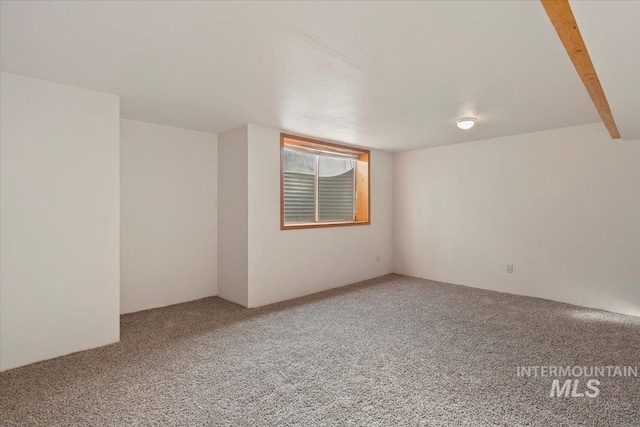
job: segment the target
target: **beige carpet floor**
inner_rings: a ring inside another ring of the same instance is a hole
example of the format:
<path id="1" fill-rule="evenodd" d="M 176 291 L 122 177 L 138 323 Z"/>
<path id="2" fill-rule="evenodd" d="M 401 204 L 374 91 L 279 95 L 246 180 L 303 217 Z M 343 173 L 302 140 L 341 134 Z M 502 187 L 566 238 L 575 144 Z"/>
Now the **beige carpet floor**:
<path id="1" fill-rule="evenodd" d="M 549 397 L 552 378 L 525 378 L 516 376 L 516 366 L 563 366 L 640 365 L 640 318 L 620 315 L 541 300 L 393 275 L 250 311 L 217 298 L 213 298 L 122 316 L 120 343 L 4 372 L 0 376 L 0 424 L 4 426 L 186 426 L 209 425 L 259 426 L 373 425 L 388 426 L 640 426 L 640 378 L 601 378 L 600 393 L 596 398 Z"/>

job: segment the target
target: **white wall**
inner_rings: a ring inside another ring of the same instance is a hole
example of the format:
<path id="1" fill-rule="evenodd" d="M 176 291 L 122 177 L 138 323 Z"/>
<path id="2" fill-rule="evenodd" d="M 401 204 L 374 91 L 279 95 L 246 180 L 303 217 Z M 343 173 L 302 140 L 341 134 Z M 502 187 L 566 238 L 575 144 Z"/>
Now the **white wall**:
<path id="1" fill-rule="evenodd" d="M 119 98 L 115 96 L 2 73 L 1 78 L 0 133 L 1 193 L 0 282 L 0 371 L 77 351 L 119 341 Z"/>
<path id="2" fill-rule="evenodd" d="M 634 315 L 640 314 L 640 141 L 612 141 L 602 125 L 594 124 L 396 154 L 395 194 L 395 269 L 398 273 L 499 291 L 533 296 Z M 505 265 L 514 263 L 514 274 L 506 274 Z"/>
<path id="3" fill-rule="evenodd" d="M 217 135 L 129 120 L 121 120 L 121 129 L 121 314 L 179 303 L 215 295 L 217 291 Z"/>
<path id="4" fill-rule="evenodd" d="M 218 296 L 244 306 L 248 307 L 248 173 L 247 168 L 248 130 L 247 125 L 233 131 L 219 135 L 218 142 Z"/>
<path id="5" fill-rule="evenodd" d="M 391 154 L 378 151 L 371 151 L 371 225 L 362 226 L 291 230 L 280 230 L 280 131 L 249 124 L 248 129 L 249 215 L 248 219 L 249 293 L 249 307 L 255 307 L 301 296 L 391 273 L 393 269 L 392 251 L 393 233 L 393 158 Z"/>

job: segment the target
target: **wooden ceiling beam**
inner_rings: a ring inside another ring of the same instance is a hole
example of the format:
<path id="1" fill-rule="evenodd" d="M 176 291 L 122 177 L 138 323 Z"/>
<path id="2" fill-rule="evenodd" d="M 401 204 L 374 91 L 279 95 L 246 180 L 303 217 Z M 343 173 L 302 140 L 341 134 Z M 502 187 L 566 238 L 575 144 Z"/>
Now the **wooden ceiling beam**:
<path id="1" fill-rule="evenodd" d="M 581 79 L 587 90 L 602 120 L 613 139 L 621 139 L 620 134 L 615 122 L 606 97 L 582 37 L 568 0 L 540 0 Z"/>

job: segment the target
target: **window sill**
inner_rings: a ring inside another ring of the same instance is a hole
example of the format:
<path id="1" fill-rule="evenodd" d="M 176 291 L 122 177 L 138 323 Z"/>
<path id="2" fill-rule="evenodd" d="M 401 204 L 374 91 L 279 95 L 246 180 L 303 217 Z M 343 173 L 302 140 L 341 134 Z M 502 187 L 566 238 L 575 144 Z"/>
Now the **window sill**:
<path id="1" fill-rule="evenodd" d="M 366 225 L 370 225 L 370 221 L 342 221 L 338 222 L 304 223 L 299 223 L 281 224 L 281 230 L 301 229 L 318 228 L 336 227 L 351 226 Z"/>

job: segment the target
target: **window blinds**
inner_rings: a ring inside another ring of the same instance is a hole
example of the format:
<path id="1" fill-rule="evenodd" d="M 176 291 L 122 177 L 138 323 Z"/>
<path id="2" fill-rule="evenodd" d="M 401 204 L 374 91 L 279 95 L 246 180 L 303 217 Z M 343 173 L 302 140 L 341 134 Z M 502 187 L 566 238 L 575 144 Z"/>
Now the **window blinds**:
<path id="1" fill-rule="evenodd" d="M 355 196 L 355 158 L 318 154 L 294 150 L 285 149 L 283 155 L 284 178 L 283 187 L 285 223 L 349 221 L 354 220 Z"/>

